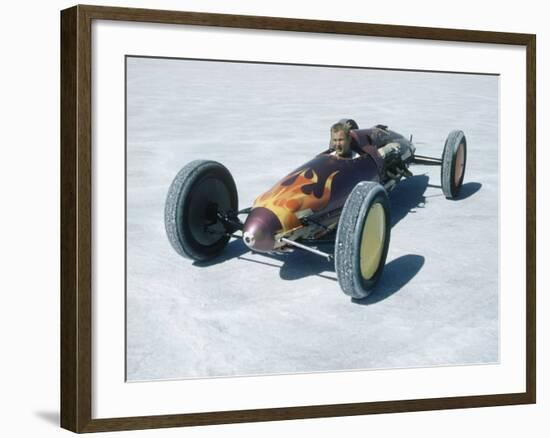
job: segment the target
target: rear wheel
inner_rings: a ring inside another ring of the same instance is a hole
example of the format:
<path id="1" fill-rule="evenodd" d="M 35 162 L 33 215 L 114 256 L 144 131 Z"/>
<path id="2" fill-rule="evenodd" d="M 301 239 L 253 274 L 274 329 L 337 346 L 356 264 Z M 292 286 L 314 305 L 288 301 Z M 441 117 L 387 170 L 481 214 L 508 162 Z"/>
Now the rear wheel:
<path id="1" fill-rule="evenodd" d="M 358 299 L 364 298 L 370 294 L 379 280 L 384 267 L 390 240 L 390 208 L 386 191 L 380 184 L 373 182 L 360 182 L 353 190 L 349 196 L 343 208 L 338 227 L 335 245 L 335 268 L 340 286 L 345 294 Z"/>
<path id="2" fill-rule="evenodd" d="M 227 231 L 217 217 L 217 212 L 238 211 L 238 197 L 235 183 L 229 171 L 221 164 L 214 161 L 198 160 L 189 163 L 177 174 L 169 189 L 165 207 L 165 227 L 168 238 L 172 246 L 181 255 L 199 261 L 207 260 L 219 254 L 225 247 L 229 239 Z"/>
<path id="3" fill-rule="evenodd" d="M 442 157 L 441 176 L 441 184 L 444 195 L 449 199 L 455 198 L 459 193 L 463 183 L 465 171 L 467 152 L 467 144 L 465 135 L 462 131 L 458 130 L 451 132 L 448 136 L 445 145 Z"/>

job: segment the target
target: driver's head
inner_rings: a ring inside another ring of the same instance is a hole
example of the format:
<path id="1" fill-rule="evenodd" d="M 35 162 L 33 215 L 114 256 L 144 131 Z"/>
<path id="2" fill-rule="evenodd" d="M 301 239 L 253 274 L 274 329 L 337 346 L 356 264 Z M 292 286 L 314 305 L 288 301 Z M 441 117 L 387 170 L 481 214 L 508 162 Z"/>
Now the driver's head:
<path id="1" fill-rule="evenodd" d="M 337 155 L 343 157 L 351 157 L 350 136 L 350 129 L 348 125 L 343 123 L 337 123 L 332 126 L 330 132 L 331 136 L 330 143 L 331 148 L 334 149 Z"/>

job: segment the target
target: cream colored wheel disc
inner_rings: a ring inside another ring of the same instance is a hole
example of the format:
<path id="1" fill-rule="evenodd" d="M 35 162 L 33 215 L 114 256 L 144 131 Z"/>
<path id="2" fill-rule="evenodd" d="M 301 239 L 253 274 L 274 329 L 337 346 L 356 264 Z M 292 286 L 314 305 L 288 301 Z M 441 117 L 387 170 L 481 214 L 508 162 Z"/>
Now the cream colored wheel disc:
<path id="1" fill-rule="evenodd" d="M 361 238 L 360 255 L 360 262 L 361 274 L 364 279 L 368 280 L 372 278 L 376 272 L 379 266 L 383 251 L 386 231 L 385 229 L 386 219 L 384 208 L 379 202 L 370 207 L 364 226 Z"/>
<path id="2" fill-rule="evenodd" d="M 454 182 L 457 187 L 460 183 L 462 176 L 464 172 L 465 158 L 465 154 L 464 143 L 461 143 L 458 148 L 456 154 L 455 165 L 454 176 Z"/>

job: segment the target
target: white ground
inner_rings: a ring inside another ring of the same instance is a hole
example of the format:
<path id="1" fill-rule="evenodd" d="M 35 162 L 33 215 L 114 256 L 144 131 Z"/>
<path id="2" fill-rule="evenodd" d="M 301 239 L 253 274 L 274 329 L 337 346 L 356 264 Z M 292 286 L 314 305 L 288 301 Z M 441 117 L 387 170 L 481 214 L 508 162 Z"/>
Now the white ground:
<path id="1" fill-rule="evenodd" d="M 499 361 L 498 262 L 498 77 L 489 76 L 262 65 L 129 58 L 128 62 L 127 151 L 127 379 L 140 380 L 328 371 L 333 370 L 488 363 Z M 240 208 L 251 205 L 253 199 L 290 171 L 327 146 L 329 126 L 342 117 L 354 118 L 362 128 L 382 123 L 405 135 L 413 134 L 418 154 L 440 156 L 448 131 L 462 128 L 468 139 L 468 160 L 462 199 L 446 201 L 439 187 L 439 167 L 411 167 L 416 176 L 402 183 L 391 195 L 393 226 L 387 265 L 377 291 L 364 301 L 352 301 L 340 291 L 332 264 L 314 255 L 299 253 L 274 258 L 250 253 L 240 241 L 231 241 L 221 258 L 200 266 L 175 254 L 164 233 L 163 212 L 166 193 L 173 177 L 187 162 L 199 158 L 218 160 L 230 169 L 239 188 Z"/>

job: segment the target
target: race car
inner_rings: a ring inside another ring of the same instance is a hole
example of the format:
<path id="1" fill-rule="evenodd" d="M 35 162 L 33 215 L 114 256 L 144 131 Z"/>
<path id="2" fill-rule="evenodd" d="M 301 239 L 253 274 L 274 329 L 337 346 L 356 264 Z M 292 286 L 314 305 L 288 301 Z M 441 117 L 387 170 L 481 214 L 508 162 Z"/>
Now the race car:
<path id="1" fill-rule="evenodd" d="M 241 239 L 250 250 L 261 253 L 283 253 L 296 250 L 307 251 L 334 262 L 335 270 L 342 291 L 353 298 L 362 300 L 373 291 L 383 272 L 390 240 L 390 207 L 388 195 L 402 179 L 412 176 L 410 164 L 441 165 L 441 185 L 444 195 L 450 199 L 458 196 L 464 179 L 467 148 L 466 137 L 461 130 L 449 132 L 440 158 L 417 155 L 412 136 L 408 139 L 384 125 L 378 125 L 361 130 L 353 119 L 343 119 L 338 122 L 349 128 L 350 144 L 354 156 L 342 157 L 329 147 L 285 176 L 272 187 L 257 197 L 252 206 L 239 210 L 237 189 L 230 171 L 219 162 L 208 160 L 192 161 L 181 169 L 174 179 L 169 189 L 165 206 L 165 226 L 168 239 L 178 254 L 196 261 L 206 261 L 220 254 L 231 238 Z M 319 249 L 319 242 L 326 240 L 334 235 L 334 252 L 326 252 Z"/>

